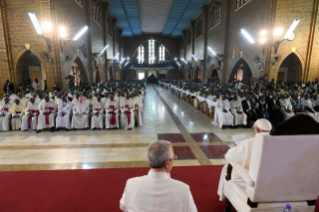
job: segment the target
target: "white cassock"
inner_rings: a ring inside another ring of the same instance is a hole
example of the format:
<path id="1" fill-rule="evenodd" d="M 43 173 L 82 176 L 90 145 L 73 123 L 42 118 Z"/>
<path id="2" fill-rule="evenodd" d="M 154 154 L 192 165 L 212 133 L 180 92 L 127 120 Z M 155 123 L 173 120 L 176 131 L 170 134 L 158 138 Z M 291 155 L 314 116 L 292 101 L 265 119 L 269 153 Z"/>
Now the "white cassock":
<path id="1" fill-rule="evenodd" d="M 280 100 L 281 106 L 281 110 L 284 116 L 284 121 L 285 121 L 294 116 L 295 115 L 292 111 L 292 105 L 290 99 L 283 99 L 285 100 Z M 291 111 L 290 113 L 286 112 L 285 109 L 287 109 Z"/>
<path id="2" fill-rule="evenodd" d="M 115 128 L 119 128 L 119 113 L 118 115 L 119 109 L 117 101 L 113 100 L 114 101 L 108 100 L 105 104 L 105 113 L 106 111 L 105 125 L 106 129 Z M 112 114 L 110 113 L 111 111 L 112 113 Z"/>
<path id="3" fill-rule="evenodd" d="M 230 105 L 228 99 L 222 100 L 223 99 L 219 99 L 216 104 L 216 114 L 220 129 L 223 125 L 233 125 L 233 116 L 230 111 L 229 113 Z M 223 112 L 223 109 L 227 110 L 227 113 Z"/>
<path id="4" fill-rule="evenodd" d="M 23 117 L 25 112 L 24 109 L 25 109 L 24 105 L 20 103 L 18 106 L 15 102 L 11 108 L 12 119 L 11 122 L 12 130 L 17 130 L 21 128 L 22 118 Z"/>
<path id="5" fill-rule="evenodd" d="M 53 100 L 49 100 L 49 102 L 42 102 L 39 106 L 39 110 L 40 114 L 38 120 L 38 125 L 37 130 L 40 130 L 53 127 L 55 126 L 56 107 L 56 105 L 54 101 Z M 49 115 L 44 115 L 45 112 L 51 112 L 51 114 Z"/>
<path id="6" fill-rule="evenodd" d="M 29 100 L 24 97 L 20 99 L 21 98 L 19 98 L 21 106 L 22 104 L 24 108 L 25 107 L 26 108 L 30 102 L 29 101 Z"/>
<path id="7" fill-rule="evenodd" d="M 88 105 L 84 102 L 83 103 L 77 102 L 73 108 L 73 114 L 71 128 L 80 129 L 90 128 L 89 127 L 89 112 L 90 110 Z M 75 115 L 78 114 L 78 116 Z M 84 114 L 85 113 L 87 114 Z"/>
<path id="8" fill-rule="evenodd" d="M 127 129 L 132 128 L 135 126 L 134 109 L 134 104 L 132 99 L 123 99 L 120 104 L 121 114 L 121 126 L 123 129 Z M 126 111 L 130 111 L 129 112 L 127 115 L 123 113 Z"/>
<path id="9" fill-rule="evenodd" d="M 241 101 L 237 100 L 238 101 L 232 100 L 230 103 L 230 109 L 233 115 L 234 119 L 234 125 L 247 125 L 247 116 L 243 111 L 243 110 L 242 106 Z M 243 113 L 239 114 L 236 112 L 239 111 Z"/>
<path id="10" fill-rule="evenodd" d="M 91 125 L 91 129 L 98 128 L 103 129 L 104 112 L 104 106 L 102 102 L 101 101 L 99 102 L 94 103 L 92 111 Z M 99 112 L 99 113 L 97 116 L 96 113 Z"/>
<path id="11" fill-rule="evenodd" d="M 56 119 L 56 128 L 63 128 L 70 129 L 70 128 L 71 122 L 70 124 L 72 110 L 73 106 L 71 102 L 67 101 L 68 102 L 63 102 L 63 101 L 59 103 L 58 108 L 58 115 Z M 63 117 L 62 113 L 66 113 L 65 114 Z"/>
<path id="12" fill-rule="evenodd" d="M 36 130 L 37 128 L 38 123 L 39 111 L 38 107 L 39 107 L 38 103 L 35 103 L 35 101 L 32 105 L 31 101 L 25 110 L 25 114 L 22 119 L 22 122 L 21 131 L 28 130 L 30 130 L 30 127 L 32 130 Z M 30 117 L 29 114 L 33 114 L 33 117 Z"/>
<path id="13" fill-rule="evenodd" d="M 1 105 L 1 110 L 0 108 L 1 113 L 0 122 L 0 131 L 8 131 L 10 128 L 10 124 L 11 110 L 12 104 L 10 103 L 4 104 L 6 103 L 2 104 Z"/>
<path id="14" fill-rule="evenodd" d="M 136 177 L 128 180 L 125 188 L 124 192 L 120 201 L 120 209 L 125 212 L 142 211 L 170 212 L 198 212 L 192 196 L 190 189 L 188 185 L 182 182 L 172 179 L 171 178 L 169 173 L 165 172 L 155 172 L 150 169 L 149 174 L 141 177 Z"/>
<path id="15" fill-rule="evenodd" d="M 312 102 L 309 98 L 308 100 L 305 99 L 303 103 L 305 107 L 307 106 L 311 111 L 311 112 L 307 110 L 306 111 L 307 115 L 311 116 L 314 119 L 318 122 L 319 122 L 319 113 L 314 110 Z"/>
<path id="16" fill-rule="evenodd" d="M 249 168 L 250 161 L 252 148 L 253 146 L 254 138 L 251 138 L 244 141 L 243 141 L 235 147 L 229 149 L 227 153 L 225 154 L 225 158 L 228 160 L 242 164 L 244 167 Z M 225 198 L 223 190 L 223 186 L 225 181 L 226 181 L 225 177 L 227 173 L 227 168 L 228 164 L 226 164 L 222 169 L 219 183 L 218 190 L 217 192 L 220 197 L 220 201 L 223 201 Z M 246 184 L 244 180 L 233 170 L 231 176 L 231 180 L 240 186 L 245 188 Z"/>

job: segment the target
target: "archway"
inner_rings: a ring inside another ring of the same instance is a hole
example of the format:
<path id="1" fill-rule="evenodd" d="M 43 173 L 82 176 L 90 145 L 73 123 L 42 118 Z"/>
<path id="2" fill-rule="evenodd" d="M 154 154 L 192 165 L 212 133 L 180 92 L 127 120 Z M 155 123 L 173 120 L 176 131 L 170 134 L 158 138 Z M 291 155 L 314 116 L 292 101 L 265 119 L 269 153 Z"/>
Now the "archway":
<path id="1" fill-rule="evenodd" d="M 73 63 L 73 64 L 70 71 L 70 75 L 76 76 L 75 77 L 75 86 L 79 86 L 83 85 L 80 83 L 86 83 L 90 82 L 88 80 L 84 66 L 80 58 L 78 56 Z"/>
<path id="2" fill-rule="evenodd" d="M 197 67 L 195 72 L 194 75 L 194 81 L 196 81 L 200 80 L 200 82 L 202 78 L 200 69 Z"/>
<path id="3" fill-rule="evenodd" d="M 97 73 L 98 71 L 97 76 L 101 77 L 100 78 L 99 82 L 105 82 L 105 78 L 103 68 L 101 64 L 99 64 L 98 67 Z"/>
<path id="4" fill-rule="evenodd" d="M 44 81 L 46 78 L 46 73 L 44 69 L 43 65 L 38 57 L 32 52 L 28 50 L 21 55 L 17 62 L 16 66 L 16 70 L 15 74 L 16 74 L 18 86 L 23 85 L 21 86 L 25 86 L 31 82 L 34 82 L 36 78 L 40 81 L 43 86 L 44 89 Z"/>
<path id="5" fill-rule="evenodd" d="M 286 57 L 283 61 L 278 71 L 277 78 L 277 83 L 284 82 L 290 82 L 293 80 L 298 83 L 301 82 L 302 78 L 302 65 L 300 60 L 296 54 L 292 53 Z"/>
<path id="6" fill-rule="evenodd" d="M 251 77 L 252 77 L 252 73 L 249 66 L 245 60 L 241 58 L 235 65 L 234 68 L 233 68 L 229 78 L 229 82 L 233 82 L 235 80 L 240 80 L 245 83 L 248 83 Z"/>

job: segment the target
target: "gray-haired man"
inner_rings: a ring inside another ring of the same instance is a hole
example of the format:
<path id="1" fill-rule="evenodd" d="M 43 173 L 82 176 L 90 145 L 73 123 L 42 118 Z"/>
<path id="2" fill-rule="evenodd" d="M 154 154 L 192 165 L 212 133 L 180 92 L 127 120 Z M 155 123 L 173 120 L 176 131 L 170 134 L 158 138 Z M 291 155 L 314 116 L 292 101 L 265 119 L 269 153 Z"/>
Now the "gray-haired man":
<path id="1" fill-rule="evenodd" d="M 161 140 L 163 141 L 155 141 L 150 144 L 148 148 L 148 159 L 151 169 L 148 174 L 145 176 L 133 178 L 128 180 L 120 203 L 121 210 L 125 212 L 132 211 L 155 211 L 160 212 L 165 211 L 184 212 L 198 212 L 192 196 L 189 186 L 182 182 L 170 178 L 170 171 L 172 170 L 174 161 L 174 151 L 170 142 Z"/>

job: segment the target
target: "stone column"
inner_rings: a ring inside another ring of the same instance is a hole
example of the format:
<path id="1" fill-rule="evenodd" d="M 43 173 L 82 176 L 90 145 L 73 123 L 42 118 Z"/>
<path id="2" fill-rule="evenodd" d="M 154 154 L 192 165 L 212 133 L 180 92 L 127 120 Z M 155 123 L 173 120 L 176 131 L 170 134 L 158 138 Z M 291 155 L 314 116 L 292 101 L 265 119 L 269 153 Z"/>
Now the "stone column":
<path id="1" fill-rule="evenodd" d="M 203 32 L 204 44 L 203 66 L 203 70 L 201 74 L 202 74 L 202 80 L 203 82 L 206 78 L 206 74 L 207 54 L 207 44 L 208 26 L 208 9 L 208 5 L 206 4 L 202 5 L 201 4 L 201 8 L 204 16 L 204 22 L 203 24 L 204 28 Z"/>
<path id="2" fill-rule="evenodd" d="M 107 23 L 107 14 L 108 8 L 110 4 L 109 2 L 104 2 L 103 0 L 102 5 L 102 20 L 103 38 L 103 44 L 104 48 L 108 43 L 107 42 L 107 28 L 108 30 Z M 108 81 L 108 65 L 107 50 L 105 50 L 104 55 L 104 61 L 105 61 L 103 69 L 105 78 L 105 81 Z"/>
<path id="3" fill-rule="evenodd" d="M 89 74 L 88 79 L 90 84 L 94 83 L 93 74 L 93 63 L 92 46 L 92 34 L 91 36 L 92 31 L 91 27 L 92 17 L 91 10 L 92 5 L 92 1 L 90 0 L 88 0 L 83 2 L 86 2 L 86 6 L 87 10 L 86 12 L 87 16 L 86 19 L 86 23 L 88 27 L 89 30 L 87 34 L 87 41 L 88 59 L 88 69 Z"/>

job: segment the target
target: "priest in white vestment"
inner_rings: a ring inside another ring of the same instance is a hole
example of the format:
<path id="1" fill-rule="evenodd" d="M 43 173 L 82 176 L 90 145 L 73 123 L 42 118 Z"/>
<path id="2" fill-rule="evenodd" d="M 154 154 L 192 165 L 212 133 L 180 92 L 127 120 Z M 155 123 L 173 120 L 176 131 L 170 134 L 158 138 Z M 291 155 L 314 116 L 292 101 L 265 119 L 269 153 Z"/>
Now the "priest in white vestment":
<path id="1" fill-rule="evenodd" d="M 106 101 L 105 106 L 105 114 L 106 112 L 105 125 L 106 129 L 117 128 L 119 128 L 119 106 L 118 102 L 114 100 L 114 98 L 113 94 L 110 94 L 110 98 Z"/>
<path id="2" fill-rule="evenodd" d="M 294 116 L 295 115 L 293 111 L 292 110 L 292 105 L 290 99 L 288 95 L 285 95 L 281 101 L 280 99 L 281 109 L 281 110 L 284 116 L 284 121 L 285 121 Z"/>
<path id="3" fill-rule="evenodd" d="M 0 112 L 1 110 L 0 117 L 0 131 L 7 131 L 11 128 L 10 127 L 11 109 L 12 105 L 10 102 L 10 100 L 7 96 L 4 101 L 4 103 L 1 103 L 1 105 Z"/>
<path id="4" fill-rule="evenodd" d="M 89 127 L 89 115 L 88 115 L 90 110 L 88 104 L 85 102 L 84 101 L 83 96 L 80 96 L 78 101 L 73 108 L 73 114 L 71 128 L 76 129 L 88 129 Z"/>
<path id="5" fill-rule="evenodd" d="M 243 111 L 242 105 L 241 101 L 239 101 L 237 96 L 235 96 L 233 100 L 230 103 L 230 110 L 233 115 L 234 119 L 234 124 L 235 126 L 242 125 L 246 126 L 247 124 L 247 116 Z"/>
<path id="6" fill-rule="evenodd" d="M 15 99 L 15 102 L 11 108 L 12 119 L 11 122 L 12 130 L 20 130 L 21 128 L 22 121 L 22 117 L 24 116 L 25 111 L 25 107 L 22 103 L 21 105 L 20 99 L 16 98 L 18 99 Z"/>
<path id="7" fill-rule="evenodd" d="M 46 100 L 44 102 L 40 103 L 39 108 L 40 116 L 39 114 L 38 122 L 37 133 L 41 132 L 42 130 L 47 128 L 51 128 L 51 132 L 54 132 L 55 130 L 55 125 L 56 107 L 56 103 L 52 100 L 50 98 L 47 94 L 44 99 Z"/>
<path id="8" fill-rule="evenodd" d="M 130 96 L 127 92 L 126 96 L 127 97 L 120 102 L 121 116 L 121 126 L 124 130 L 125 129 L 131 130 L 135 125 L 134 108 L 134 104 L 132 98 L 130 98 Z"/>
<path id="9" fill-rule="evenodd" d="M 70 130 L 71 126 L 71 115 L 73 106 L 71 102 L 67 101 L 67 97 L 65 95 L 61 97 L 62 101 L 62 102 L 59 103 L 58 108 L 58 115 L 56 119 L 56 128 L 57 130 L 60 128 L 64 128 L 68 131 Z"/>
<path id="10" fill-rule="evenodd" d="M 27 98 L 25 98 L 23 93 L 21 92 L 18 93 L 19 100 L 21 105 L 25 108 L 27 107 L 29 102 Z"/>
<path id="11" fill-rule="evenodd" d="M 29 99 L 29 103 L 26 109 L 25 110 L 25 115 L 23 116 L 22 121 L 21 131 L 30 130 L 36 130 L 37 128 L 38 123 L 39 111 L 38 107 L 39 107 L 38 103 L 36 103 L 32 96 Z"/>
<path id="12" fill-rule="evenodd" d="M 250 138 L 242 142 L 230 149 L 228 151 L 225 155 L 225 159 L 242 164 L 245 167 L 249 169 L 250 160 L 251 156 L 251 152 L 253 147 L 254 142 L 254 138 Z M 268 133 L 271 131 L 272 127 L 271 123 L 266 119 L 258 119 L 254 124 L 253 126 L 255 135 L 259 133 Z M 217 192 L 220 197 L 220 201 L 223 201 L 225 198 L 223 191 L 223 188 L 227 172 L 227 168 L 228 164 L 226 164 L 222 169 L 219 183 L 218 190 Z M 233 170 L 231 174 L 231 180 L 240 186 L 245 188 L 246 184 L 246 182 Z"/>
<path id="13" fill-rule="evenodd" d="M 148 161 L 151 168 L 147 175 L 141 177 L 137 177 L 127 180 L 125 189 L 120 202 L 120 209 L 125 212 L 138 211 L 175 212 L 198 212 L 192 196 L 189 186 L 183 182 L 172 179 L 170 174 L 173 168 L 175 156 L 174 155 L 174 151 L 170 142 L 166 141 L 153 141 L 148 148 Z"/>
<path id="14" fill-rule="evenodd" d="M 217 101 L 216 106 L 216 115 L 218 123 L 220 128 L 224 128 L 226 126 L 233 126 L 233 124 L 234 122 L 232 113 L 230 111 L 230 105 L 228 99 L 226 99 L 224 95 L 220 95 L 220 99 Z"/>
<path id="15" fill-rule="evenodd" d="M 103 129 L 104 111 L 104 105 L 101 101 L 101 97 L 99 96 L 97 96 L 97 102 L 94 103 L 92 111 L 91 125 L 91 129 L 93 130 L 98 128 L 99 129 Z"/>

